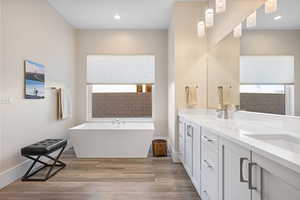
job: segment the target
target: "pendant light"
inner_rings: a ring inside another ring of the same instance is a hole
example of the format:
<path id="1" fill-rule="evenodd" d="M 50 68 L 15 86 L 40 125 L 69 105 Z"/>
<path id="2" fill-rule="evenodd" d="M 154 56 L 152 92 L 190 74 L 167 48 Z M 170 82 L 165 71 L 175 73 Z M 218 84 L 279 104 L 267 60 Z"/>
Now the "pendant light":
<path id="1" fill-rule="evenodd" d="M 242 36 L 242 24 L 240 24 L 234 28 L 233 33 L 233 37 L 238 38 Z"/>
<path id="2" fill-rule="evenodd" d="M 205 35 L 205 25 L 204 21 L 200 21 L 197 25 L 197 32 L 199 37 L 204 37 Z"/>
<path id="3" fill-rule="evenodd" d="M 265 4 L 265 13 L 267 13 L 267 14 L 276 12 L 278 8 L 278 0 L 267 0 Z"/>
<path id="4" fill-rule="evenodd" d="M 205 14 L 205 21 L 206 27 L 209 27 L 207 28 L 214 26 L 214 10 L 212 9 L 206 9 Z"/>
<path id="5" fill-rule="evenodd" d="M 257 12 L 256 11 L 253 13 L 249 16 L 248 15 L 246 22 L 247 20 L 247 28 L 255 27 L 257 22 Z"/>
<path id="6" fill-rule="evenodd" d="M 221 13 L 226 11 L 226 0 L 215 0 L 216 1 L 215 4 L 216 2 L 215 8 L 216 6 L 216 13 Z"/>

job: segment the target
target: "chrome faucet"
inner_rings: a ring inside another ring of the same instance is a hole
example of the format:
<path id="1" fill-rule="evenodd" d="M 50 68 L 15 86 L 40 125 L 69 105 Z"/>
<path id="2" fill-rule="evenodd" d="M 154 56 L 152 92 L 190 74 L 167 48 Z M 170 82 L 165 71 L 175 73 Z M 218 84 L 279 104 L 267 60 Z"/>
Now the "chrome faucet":
<path id="1" fill-rule="evenodd" d="M 218 93 L 219 101 L 220 109 L 217 109 L 217 116 L 218 118 L 227 119 L 229 118 L 229 106 L 228 104 L 224 104 L 224 90 L 223 86 L 219 86 L 217 89 L 218 89 Z"/>
<path id="2" fill-rule="evenodd" d="M 220 118 L 225 119 L 229 119 L 229 105 L 223 105 L 222 108 L 216 110 L 217 114 L 217 117 Z"/>

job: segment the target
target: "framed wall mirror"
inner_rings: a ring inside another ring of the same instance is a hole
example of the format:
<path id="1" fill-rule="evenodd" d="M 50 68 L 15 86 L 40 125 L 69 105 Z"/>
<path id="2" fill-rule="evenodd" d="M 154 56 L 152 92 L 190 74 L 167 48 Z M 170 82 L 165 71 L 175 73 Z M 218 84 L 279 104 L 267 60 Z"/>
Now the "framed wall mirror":
<path id="1" fill-rule="evenodd" d="M 270 10 L 264 5 L 246 18 L 242 23 L 237 25 L 230 36 L 240 41 L 239 70 L 239 78 L 240 84 L 239 93 L 240 109 L 246 111 L 266 113 L 283 115 L 300 116 L 300 11 L 299 13 L 300 4 L 300 0 L 277 0 L 277 9 Z"/>

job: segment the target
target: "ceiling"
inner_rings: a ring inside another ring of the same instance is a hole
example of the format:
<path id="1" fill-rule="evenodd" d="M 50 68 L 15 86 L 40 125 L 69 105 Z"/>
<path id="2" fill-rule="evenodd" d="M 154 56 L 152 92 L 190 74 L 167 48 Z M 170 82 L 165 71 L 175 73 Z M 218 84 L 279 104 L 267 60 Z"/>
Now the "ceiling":
<path id="1" fill-rule="evenodd" d="M 175 0 L 48 0 L 51 5 L 71 24 L 76 28 L 81 29 L 167 29 L 170 21 L 172 6 Z M 121 18 L 120 20 L 113 19 L 117 12 Z M 179 0 L 182 1 L 192 1 L 190 0 Z M 202 0 L 195 0 L 200 1 Z"/>
<path id="2" fill-rule="evenodd" d="M 275 13 L 269 14 L 265 14 L 264 10 L 264 6 L 257 11 L 257 26 L 254 28 L 250 28 L 257 30 L 257 29 L 262 30 L 295 30 L 300 29 L 300 0 L 278 0 L 278 11 Z M 279 20 L 275 20 L 273 19 L 277 16 L 281 16 L 283 17 Z"/>

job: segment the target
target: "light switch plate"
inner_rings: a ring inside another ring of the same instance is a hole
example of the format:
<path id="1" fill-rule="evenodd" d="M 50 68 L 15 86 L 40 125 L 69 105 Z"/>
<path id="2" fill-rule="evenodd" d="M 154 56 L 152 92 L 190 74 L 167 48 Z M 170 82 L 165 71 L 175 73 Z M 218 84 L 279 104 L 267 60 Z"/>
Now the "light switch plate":
<path id="1" fill-rule="evenodd" d="M 12 102 L 12 98 L 8 97 L 0 97 L 0 104 L 11 104 Z"/>

